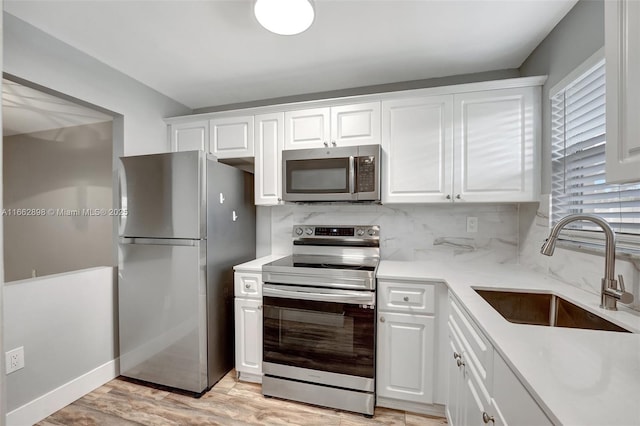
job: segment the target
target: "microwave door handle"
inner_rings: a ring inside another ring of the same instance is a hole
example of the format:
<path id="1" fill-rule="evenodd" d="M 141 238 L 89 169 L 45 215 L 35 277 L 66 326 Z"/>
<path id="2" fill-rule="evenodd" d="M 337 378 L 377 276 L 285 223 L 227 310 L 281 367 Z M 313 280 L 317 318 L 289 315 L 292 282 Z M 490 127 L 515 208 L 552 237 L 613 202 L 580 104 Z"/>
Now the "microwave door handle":
<path id="1" fill-rule="evenodd" d="M 354 156 L 350 156 L 349 159 L 349 191 L 352 195 L 355 191 L 355 180 L 356 176 L 355 169 L 355 160 Z"/>

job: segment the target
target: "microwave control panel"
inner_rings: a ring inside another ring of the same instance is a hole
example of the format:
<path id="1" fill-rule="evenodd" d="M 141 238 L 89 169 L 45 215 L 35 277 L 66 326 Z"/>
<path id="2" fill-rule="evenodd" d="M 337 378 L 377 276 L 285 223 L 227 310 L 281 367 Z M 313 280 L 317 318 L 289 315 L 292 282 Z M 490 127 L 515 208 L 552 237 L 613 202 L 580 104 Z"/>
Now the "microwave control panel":
<path id="1" fill-rule="evenodd" d="M 357 192 L 373 192 L 376 190 L 375 179 L 376 174 L 375 165 L 375 158 L 372 156 L 366 156 L 362 157 L 357 157 Z"/>

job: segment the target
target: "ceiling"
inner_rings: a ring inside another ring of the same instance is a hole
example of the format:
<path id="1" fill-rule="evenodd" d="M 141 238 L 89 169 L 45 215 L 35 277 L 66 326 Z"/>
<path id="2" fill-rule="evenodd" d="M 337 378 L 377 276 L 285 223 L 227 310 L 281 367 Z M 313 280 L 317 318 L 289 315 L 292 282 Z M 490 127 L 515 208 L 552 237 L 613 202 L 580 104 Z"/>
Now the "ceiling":
<path id="1" fill-rule="evenodd" d="M 270 33 L 258 24 L 252 13 L 253 0 L 168 1 L 100 0 L 4 0 L 4 10 L 193 109 L 256 100 L 349 88 L 505 69 L 517 68 L 578 0 L 315 0 L 316 18 L 310 29 L 296 36 L 281 36 Z"/>
<path id="2" fill-rule="evenodd" d="M 3 136 L 8 136 L 89 124 L 101 122 L 110 121 L 113 117 L 77 104 L 22 85 L 6 79 L 2 79 L 2 110 Z"/>

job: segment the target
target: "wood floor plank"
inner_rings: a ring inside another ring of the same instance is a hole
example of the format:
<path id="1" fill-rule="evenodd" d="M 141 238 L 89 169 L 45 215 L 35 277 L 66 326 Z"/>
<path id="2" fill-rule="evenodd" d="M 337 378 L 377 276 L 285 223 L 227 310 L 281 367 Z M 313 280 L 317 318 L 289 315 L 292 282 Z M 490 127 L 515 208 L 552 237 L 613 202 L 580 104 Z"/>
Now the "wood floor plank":
<path id="1" fill-rule="evenodd" d="M 145 385 L 124 379 L 115 379 L 78 400 L 37 424 L 37 426 L 130 426 L 134 425 L 157 426 L 197 426 L 204 425 L 241 426 L 297 426 L 362 426 L 366 425 L 411 426 L 440 426 L 446 424 L 446 419 L 378 407 L 372 419 L 359 414 L 280 399 L 263 397 L 260 384 L 236 381 L 235 371 L 231 371 L 210 390 L 200 398 L 150 385 Z"/>

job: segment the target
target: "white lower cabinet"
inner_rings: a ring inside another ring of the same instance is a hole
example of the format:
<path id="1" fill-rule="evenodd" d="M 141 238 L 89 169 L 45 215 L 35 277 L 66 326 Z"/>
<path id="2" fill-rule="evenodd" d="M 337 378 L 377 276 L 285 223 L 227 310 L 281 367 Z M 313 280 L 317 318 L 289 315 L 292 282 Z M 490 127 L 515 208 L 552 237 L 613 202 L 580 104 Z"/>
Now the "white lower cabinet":
<path id="1" fill-rule="evenodd" d="M 378 351 L 377 390 L 378 396 L 393 398 L 420 403 L 431 403 L 433 398 L 435 320 L 433 316 L 403 314 L 379 312 L 378 317 Z"/>
<path id="2" fill-rule="evenodd" d="M 454 299 L 450 298 L 448 326 L 449 338 L 447 349 L 449 364 L 447 368 L 449 383 L 446 411 L 449 424 L 454 426 L 491 425 L 525 425 L 536 426 L 553 425 L 504 361 L 491 345 L 487 345 L 488 339 L 480 333 L 477 326 Z"/>
<path id="3" fill-rule="evenodd" d="M 245 373 L 257 376 L 262 375 L 262 301 L 249 299 L 235 298 L 235 327 L 236 370 L 241 378 Z"/>
<path id="4" fill-rule="evenodd" d="M 443 284 L 420 281 L 379 279 L 377 289 L 378 304 L 376 382 L 377 406 L 392 408 L 437 415 L 443 415 L 446 385 L 446 376 L 438 366 L 442 364 L 438 348 L 442 333 L 437 318 L 443 318 L 446 322 L 446 315 L 438 314 L 442 309 L 446 309 L 446 290 Z"/>
<path id="5" fill-rule="evenodd" d="M 255 272 L 236 271 L 234 277 L 234 287 L 235 299 L 234 304 L 235 344 L 235 365 L 237 376 L 239 380 L 262 383 L 262 354 L 263 334 L 262 297 L 261 290 L 262 286 L 261 273 Z"/>

